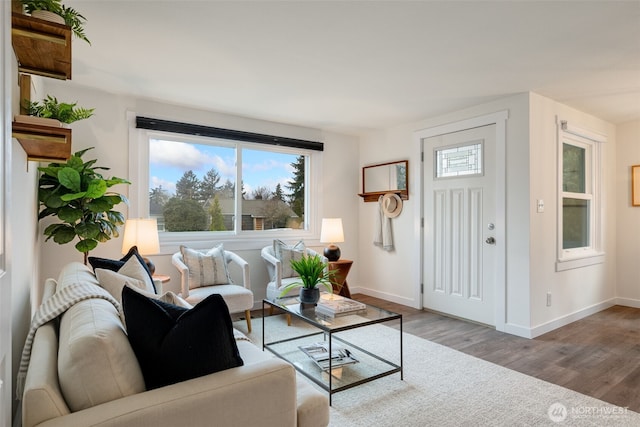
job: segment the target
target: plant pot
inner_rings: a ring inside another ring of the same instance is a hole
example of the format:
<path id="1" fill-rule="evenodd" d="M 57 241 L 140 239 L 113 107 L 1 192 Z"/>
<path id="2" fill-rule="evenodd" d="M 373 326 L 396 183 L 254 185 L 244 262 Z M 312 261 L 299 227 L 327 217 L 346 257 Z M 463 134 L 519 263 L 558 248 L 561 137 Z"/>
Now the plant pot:
<path id="1" fill-rule="evenodd" d="M 312 288 L 301 288 L 299 297 L 301 303 L 306 304 L 315 304 L 319 301 L 320 295 L 320 290 L 316 287 Z"/>
<path id="2" fill-rule="evenodd" d="M 65 25 L 65 21 L 63 17 L 53 12 L 45 10 L 34 10 L 31 14 L 31 16 L 36 18 L 41 19 L 60 24 Z"/>

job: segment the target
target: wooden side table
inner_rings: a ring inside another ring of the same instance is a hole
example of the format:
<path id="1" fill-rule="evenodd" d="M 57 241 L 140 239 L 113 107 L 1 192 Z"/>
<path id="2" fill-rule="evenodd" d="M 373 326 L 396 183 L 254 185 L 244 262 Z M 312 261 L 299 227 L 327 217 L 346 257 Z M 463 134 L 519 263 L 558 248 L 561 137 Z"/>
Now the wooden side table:
<path id="1" fill-rule="evenodd" d="M 344 259 L 340 259 L 336 261 L 328 261 L 328 267 L 330 271 L 335 270 L 335 274 L 332 279 L 332 284 L 334 292 L 338 292 L 339 295 L 349 298 L 351 298 L 350 292 L 346 278 L 351 268 L 353 261 Z"/>

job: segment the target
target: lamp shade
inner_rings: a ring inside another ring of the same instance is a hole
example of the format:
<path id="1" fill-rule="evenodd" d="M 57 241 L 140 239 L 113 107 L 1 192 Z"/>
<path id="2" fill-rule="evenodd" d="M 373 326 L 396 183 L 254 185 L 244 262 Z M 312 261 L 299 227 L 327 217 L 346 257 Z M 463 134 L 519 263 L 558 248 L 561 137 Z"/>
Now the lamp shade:
<path id="1" fill-rule="evenodd" d="M 323 218 L 322 222 L 320 240 L 320 242 L 327 243 L 335 243 L 344 242 L 344 236 L 342 222 L 342 218 Z"/>
<path id="2" fill-rule="evenodd" d="M 126 219 L 122 249 L 122 253 L 126 254 L 132 246 L 137 246 L 138 252 L 142 255 L 151 255 L 160 253 L 159 238 L 157 228 L 157 223 L 156 219 L 139 218 L 137 219 Z"/>

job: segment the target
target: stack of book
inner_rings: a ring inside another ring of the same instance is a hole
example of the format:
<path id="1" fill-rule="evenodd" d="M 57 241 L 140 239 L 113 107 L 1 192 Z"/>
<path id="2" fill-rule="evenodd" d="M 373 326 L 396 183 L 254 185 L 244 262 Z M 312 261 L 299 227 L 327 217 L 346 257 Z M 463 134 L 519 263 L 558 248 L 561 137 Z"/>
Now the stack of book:
<path id="1" fill-rule="evenodd" d="M 334 294 L 326 294 L 321 297 L 316 306 L 316 313 L 319 314 L 331 317 L 361 313 L 366 311 L 366 304 Z"/>
<path id="2" fill-rule="evenodd" d="M 304 346 L 299 347 L 308 357 L 312 359 L 315 364 L 323 370 L 328 371 L 330 363 L 332 368 L 333 369 L 350 364 L 357 363 L 358 361 L 349 350 L 333 343 L 331 350 L 331 358 L 329 354 L 329 345 L 328 341 L 323 341 Z"/>

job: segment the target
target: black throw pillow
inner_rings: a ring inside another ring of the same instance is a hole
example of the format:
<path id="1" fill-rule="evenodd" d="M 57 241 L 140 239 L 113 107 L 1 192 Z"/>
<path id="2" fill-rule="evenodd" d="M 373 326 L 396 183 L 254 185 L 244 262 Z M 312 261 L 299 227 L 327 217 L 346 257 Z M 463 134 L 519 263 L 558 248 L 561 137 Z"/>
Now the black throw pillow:
<path id="1" fill-rule="evenodd" d="M 144 267 L 150 278 L 154 288 L 154 292 L 157 292 L 153 278 L 151 273 L 146 263 L 141 255 L 139 254 L 137 246 L 132 246 L 128 252 L 124 257 L 119 260 L 108 259 L 95 257 L 88 257 L 88 260 L 94 271 L 96 268 L 105 269 L 117 272 L 132 256 L 135 256 L 138 260 Z"/>
<path id="2" fill-rule="evenodd" d="M 231 318 L 226 304 L 221 296 L 217 294 L 210 295 L 191 309 L 184 308 L 147 297 L 125 286 L 122 293 L 123 308 L 129 341 L 141 367 L 147 390 L 161 387 L 231 368 L 243 365 L 233 334 Z"/>

